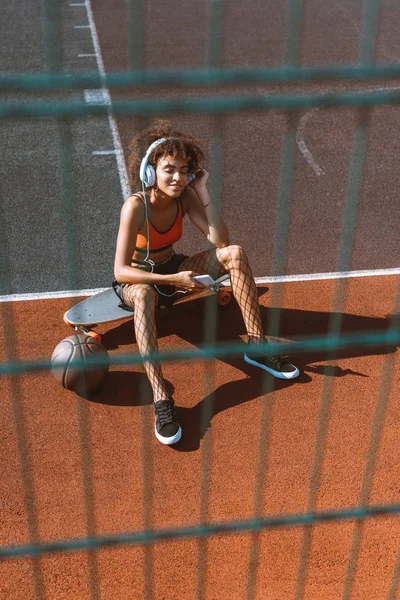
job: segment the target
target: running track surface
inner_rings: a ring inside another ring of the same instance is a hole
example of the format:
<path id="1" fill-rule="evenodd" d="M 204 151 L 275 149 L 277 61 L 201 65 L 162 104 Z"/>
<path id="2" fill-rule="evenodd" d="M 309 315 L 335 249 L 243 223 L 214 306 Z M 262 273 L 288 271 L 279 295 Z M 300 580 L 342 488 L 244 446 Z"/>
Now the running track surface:
<path id="1" fill-rule="evenodd" d="M 399 499 L 397 447 L 399 370 L 396 349 L 343 352 L 335 362 L 323 355 L 299 355 L 294 360 L 303 373 L 295 383 L 275 382 L 274 394 L 263 395 L 263 376 L 240 360 L 215 362 L 211 384 L 215 397 L 209 427 L 201 431 L 201 410 L 206 398 L 204 382 L 210 363 L 165 364 L 164 371 L 174 393 L 183 430 L 183 441 L 174 449 L 162 447 L 153 437 L 151 405 L 141 406 L 138 396 L 146 379 L 140 367 L 112 368 L 106 381 L 90 401 L 61 389 L 50 374 L 27 375 L 16 380 L 25 420 L 28 457 L 33 477 L 40 539 L 47 540 L 86 536 L 78 414 L 89 415 L 96 534 L 143 529 L 145 504 L 151 503 L 154 528 L 198 524 L 200 517 L 200 475 L 202 455 L 210 446 L 208 517 L 211 522 L 252 518 L 262 408 L 267 407 L 268 441 L 263 507 L 264 515 L 303 513 L 306 509 L 321 396 L 326 380 L 332 381 L 332 396 L 316 510 L 357 506 L 385 360 L 394 362 L 395 372 L 368 502 L 372 504 L 396 503 Z M 64 271 L 57 166 L 58 135 L 52 124 L 12 123 L 10 136 L 3 124 L 6 151 L 1 168 L 10 250 L 11 287 L 5 293 L 52 291 L 69 288 Z M 335 110 L 299 115 L 298 128 L 313 158 L 298 152 L 286 273 L 335 271 L 355 113 Z M 233 240 L 247 247 L 257 277 L 270 274 L 280 150 L 285 123 L 281 114 L 233 116 L 224 123 L 226 157 L 224 201 Z M 76 162 L 75 196 L 79 198 L 77 226 L 82 277 L 79 288 L 97 287 L 109 284 L 121 193 L 113 157 L 93 158 L 92 151 L 111 147 L 107 122 L 89 118 L 73 130 Z M 353 269 L 398 267 L 397 108 L 374 111 L 352 265 Z M 273 6 L 274 21 L 270 20 L 262 2 L 251 0 L 246 13 L 231 6 L 226 17 L 224 66 L 279 64 L 283 53 L 284 15 L 278 4 Z M 306 3 L 302 64 L 354 63 L 360 26 L 360 3 L 336 3 L 328 17 L 320 0 Z M 203 67 L 205 50 L 203 3 L 193 2 L 180 12 L 182 52 L 167 42 L 176 21 L 167 4 L 149 8 L 144 60 L 148 68 L 170 66 Z M 382 518 L 365 521 L 351 599 L 381 599 L 388 595 L 398 550 L 399 518 Z M 334 600 L 342 597 L 354 522 L 319 525 L 313 529 L 304 598 Z M 2 411 L 1 444 L 2 459 L 0 540 L 2 545 L 28 541 L 12 407 L 13 390 L 10 379 L 0 379 Z M 72 300 L 2 303 L 3 323 L 14 321 L 19 358 L 48 358 L 56 344 L 70 333 L 60 319 Z M 292 528 L 261 533 L 256 598 L 282 600 L 294 597 L 303 529 Z M 205 598 L 245 599 L 251 535 L 232 535 L 210 538 L 206 545 Z M 325 334 L 331 312 L 335 281 L 285 284 L 281 336 Z M 154 599 L 196 598 L 199 541 L 161 543 L 154 547 Z M 349 280 L 343 331 L 383 330 L 393 309 L 396 277 Z M 144 549 L 124 547 L 95 553 L 102 599 L 144 599 Z M 3 22 L 4 70 L 40 70 L 40 22 L 20 0 L 7 8 Z M 79 553 L 43 557 L 45 597 L 52 600 L 89 598 L 87 554 Z M 189 349 L 202 344 L 205 301 L 197 298 L 159 316 L 160 349 Z M 93 8 L 106 70 L 126 69 L 126 20 L 120 4 L 94 2 Z M 85 29 L 74 31 L 73 26 L 83 22 L 79 7 L 63 6 L 64 61 L 70 70 L 94 69 L 94 59 L 77 59 L 78 53 L 93 51 Z M 30 560 L 0 562 L 0 596 L 14 600 L 35 598 Z M 384 1 L 377 57 L 380 62 L 398 60 L 393 1 Z M 131 321 L 121 325 L 104 327 L 104 342 L 111 355 L 136 351 Z M 219 312 L 218 340 L 234 340 L 245 333 L 236 305 Z M 184 129 L 190 124 L 202 139 L 211 140 L 213 119 L 177 115 L 175 124 Z M 140 123 L 134 119 L 117 120 L 124 150 Z M 274 285 L 259 290 L 266 324 Z M 180 249 L 190 252 L 197 250 L 199 241 L 191 231 Z M 264 86 L 232 89 L 228 93 L 266 93 Z M 139 94 L 182 94 L 180 90 L 155 90 Z M 151 494 L 145 491 L 143 471 L 151 478 Z M 144 461 L 142 452 L 145 438 L 151 446 Z M 249 187 L 256 211 L 248 211 Z M 323 93 L 327 86 L 315 85 Z M 206 92 L 189 90 L 190 95 Z"/>
<path id="2" fill-rule="evenodd" d="M 322 389 L 327 378 L 331 378 L 333 389 L 315 510 L 357 507 L 385 361 L 396 367 L 368 498 L 370 504 L 398 503 L 398 452 L 399 377 L 397 348 L 345 351 L 334 362 L 321 354 L 294 357 L 303 374 L 291 384 L 274 380 L 274 394 L 263 395 L 261 374 L 240 359 L 207 363 L 167 363 L 164 370 L 175 396 L 184 437 L 175 448 L 163 447 L 153 436 L 152 405 L 141 406 L 138 393 L 146 379 L 141 367 L 113 367 L 104 383 L 89 401 L 61 388 L 51 374 L 26 375 L 18 382 L 33 481 L 40 539 L 49 540 L 86 536 L 81 450 L 78 419 L 81 410 L 89 418 L 89 445 L 92 458 L 94 521 L 97 534 L 141 530 L 144 526 L 144 505 L 151 506 L 153 527 L 189 526 L 199 523 L 201 464 L 206 442 L 211 454 L 207 461 L 209 522 L 252 518 L 260 436 L 268 436 L 263 503 L 263 515 L 299 514 L 306 510 Z M 304 598 L 341 599 L 355 524 L 351 521 L 316 525 L 312 531 Z M 367 519 L 362 528 L 362 537 L 351 598 L 377 600 L 387 597 L 398 550 L 399 518 Z M 304 528 L 287 528 L 261 533 L 255 599 L 286 600 L 294 595 Z M 27 542 L 27 529 L 11 404 L 11 382 L 3 377 L 1 446 L 4 457 L 0 496 L 2 506 L 1 537 L 3 545 Z M 204 597 L 210 600 L 245 598 L 251 535 L 239 535 L 211 537 L 206 544 Z M 14 313 L 18 355 L 23 358 L 49 357 L 56 343 L 69 333 L 60 318 L 70 300 L 16 302 L 6 308 Z M 199 540 L 161 542 L 153 548 L 154 599 L 196 599 Z M 286 283 L 284 290 L 281 337 L 326 333 L 335 281 Z M 397 277 L 379 278 L 349 279 L 343 325 L 344 332 L 385 329 L 397 286 Z M 144 599 L 144 548 L 125 547 L 95 552 L 101 599 Z M 89 599 L 87 554 L 80 553 L 47 556 L 41 560 L 46 599 Z M 160 349 L 193 349 L 202 343 L 204 309 L 211 299 L 191 299 L 159 316 Z M 0 571 L 2 597 L 16 600 L 34 598 L 30 560 L 2 561 Z M 131 320 L 119 325 L 103 327 L 104 342 L 111 355 L 136 351 Z M 245 333 L 236 304 L 219 311 L 217 333 L 220 341 L 237 339 Z M 215 392 L 212 415 L 206 429 L 201 429 L 201 411 L 209 391 Z M 259 289 L 263 317 L 267 325 L 273 286 Z M 259 432 L 262 407 L 267 407 L 267 429 Z M 151 480 L 151 493 L 142 480 L 144 471 Z M 150 445 L 143 456 L 144 440 Z M 206 373 L 209 390 L 204 390 Z"/>

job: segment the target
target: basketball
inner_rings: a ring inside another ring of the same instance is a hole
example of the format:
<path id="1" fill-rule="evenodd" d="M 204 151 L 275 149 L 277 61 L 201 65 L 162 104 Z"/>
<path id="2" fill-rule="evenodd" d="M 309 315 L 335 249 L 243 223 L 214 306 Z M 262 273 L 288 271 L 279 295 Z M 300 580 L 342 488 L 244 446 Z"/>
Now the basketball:
<path id="1" fill-rule="evenodd" d="M 96 338 L 81 334 L 75 334 L 64 339 L 57 345 L 52 354 L 51 361 L 51 367 L 53 375 L 62 386 L 71 391 L 82 393 L 95 389 L 103 380 L 109 369 L 108 354 L 104 346 Z M 106 364 L 96 365 L 89 365 L 87 361 L 96 357 L 106 361 Z"/>

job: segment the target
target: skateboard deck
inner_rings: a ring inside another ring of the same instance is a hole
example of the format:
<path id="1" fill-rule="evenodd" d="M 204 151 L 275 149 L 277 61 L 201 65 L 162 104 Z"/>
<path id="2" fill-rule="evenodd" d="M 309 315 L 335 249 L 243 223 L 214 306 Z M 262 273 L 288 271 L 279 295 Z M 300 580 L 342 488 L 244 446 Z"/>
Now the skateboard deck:
<path id="1" fill-rule="evenodd" d="M 98 293 L 80 302 L 66 312 L 64 320 L 71 325 L 92 325 L 127 318 L 132 318 L 133 314 L 119 307 L 121 301 L 118 297 L 113 288 L 108 288 L 107 290 Z"/>
<path id="2" fill-rule="evenodd" d="M 92 326 L 113 321 L 125 320 L 133 318 L 133 311 L 129 311 L 122 309 L 119 305 L 121 301 L 112 287 L 96 294 L 79 302 L 65 313 L 63 319 L 66 324 L 76 329 L 100 338 L 99 334 L 94 335 L 95 332 L 91 332 L 85 328 Z M 215 281 L 213 285 L 205 286 L 201 292 L 211 290 L 216 293 L 220 290 L 221 284 L 230 276 L 226 274 Z M 227 304 L 230 299 L 229 291 L 225 293 L 229 295 L 222 304 Z"/>

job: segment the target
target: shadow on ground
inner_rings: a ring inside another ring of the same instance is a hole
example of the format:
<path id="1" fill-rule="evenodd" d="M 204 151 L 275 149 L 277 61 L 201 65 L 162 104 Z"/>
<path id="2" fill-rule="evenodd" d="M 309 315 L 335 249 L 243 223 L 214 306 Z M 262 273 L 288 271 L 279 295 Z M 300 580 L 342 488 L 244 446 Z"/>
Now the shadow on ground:
<path id="1" fill-rule="evenodd" d="M 225 307 L 218 307 L 214 296 L 197 298 L 180 303 L 169 309 L 163 309 L 157 313 L 157 328 L 159 338 L 175 335 L 195 346 L 200 347 L 214 338 L 219 342 L 237 342 L 238 338 L 246 336 L 243 320 L 238 306 L 235 301 Z M 350 314 L 289 309 L 279 309 L 261 306 L 260 308 L 265 331 L 268 332 L 273 324 L 279 319 L 278 337 L 288 340 L 297 337 L 328 335 L 331 319 L 340 317 L 342 334 L 386 331 L 389 325 L 390 314 L 387 318 L 376 318 Z M 135 343 L 133 321 L 129 320 L 111 329 L 103 335 L 103 342 L 107 349 L 111 350 Z M 337 353 L 337 359 L 389 353 L 394 351 L 395 347 L 366 346 L 355 348 L 348 348 Z M 311 362 L 327 360 L 328 352 L 306 352 L 298 355 L 297 361 L 304 367 Z M 233 363 L 247 373 L 246 364 L 241 360 L 226 362 Z M 268 288 L 262 288 L 261 296 L 267 292 Z M 342 375 L 339 368 L 336 375 Z"/>
<path id="2" fill-rule="evenodd" d="M 386 354 L 396 351 L 396 347 L 376 347 L 349 348 L 336 353 L 318 352 L 296 354 L 293 361 L 300 370 L 300 377 L 292 381 L 282 381 L 269 376 L 245 362 L 241 357 L 232 359 L 218 359 L 244 373 L 245 378 L 223 384 L 191 408 L 177 407 L 177 417 L 185 432 L 184 439 L 173 448 L 182 451 L 192 451 L 198 448 L 215 415 L 230 408 L 293 385 L 303 385 L 311 381 L 311 375 L 320 374 L 330 377 L 368 377 L 368 374 L 341 367 L 338 361 L 353 357 Z M 218 342 L 238 342 L 246 333 L 240 311 L 235 301 L 225 308 L 218 307 L 214 297 L 205 297 L 182 302 L 168 310 L 160 311 L 157 317 L 158 334 L 160 338 L 176 335 L 195 347 L 200 347 L 207 341 L 212 341 L 213 331 Z M 140 406 L 152 404 L 151 390 L 146 375 L 142 372 L 127 370 L 111 371 L 102 386 L 88 397 L 91 401 L 118 406 Z M 278 337 L 289 340 L 293 337 L 323 335 L 327 334 L 333 313 L 287 309 L 281 310 L 260 306 L 265 330 L 280 316 Z M 347 334 L 366 331 L 373 332 L 386 331 L 390 319 L 366 317 L 349 314 L 341 314 L 341 332 Z M 133 321 L 127 321 L 109 330 L 103 337 L 103 344 L 110 350 L 134 344 Z M 167 382 L 170 394 L 174 391 L 172 383 Z M 334 364 L 312 364 L 334 361 Z M 244 351 L 247 345 L 243 342 Z"/>

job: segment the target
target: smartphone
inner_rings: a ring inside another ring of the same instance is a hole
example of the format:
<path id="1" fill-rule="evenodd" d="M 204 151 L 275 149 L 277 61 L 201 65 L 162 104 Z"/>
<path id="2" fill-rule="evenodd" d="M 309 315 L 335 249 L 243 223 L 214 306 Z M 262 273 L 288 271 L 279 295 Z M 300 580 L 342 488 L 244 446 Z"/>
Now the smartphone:
<path id="1" fill-rule="evenodd" d="M 215 282 L 213 278 L 209 275 L 199 275 L 197 276 L 193 276 L 193 280 L 206 286 L 213 285 L 214 285 Z"/>

